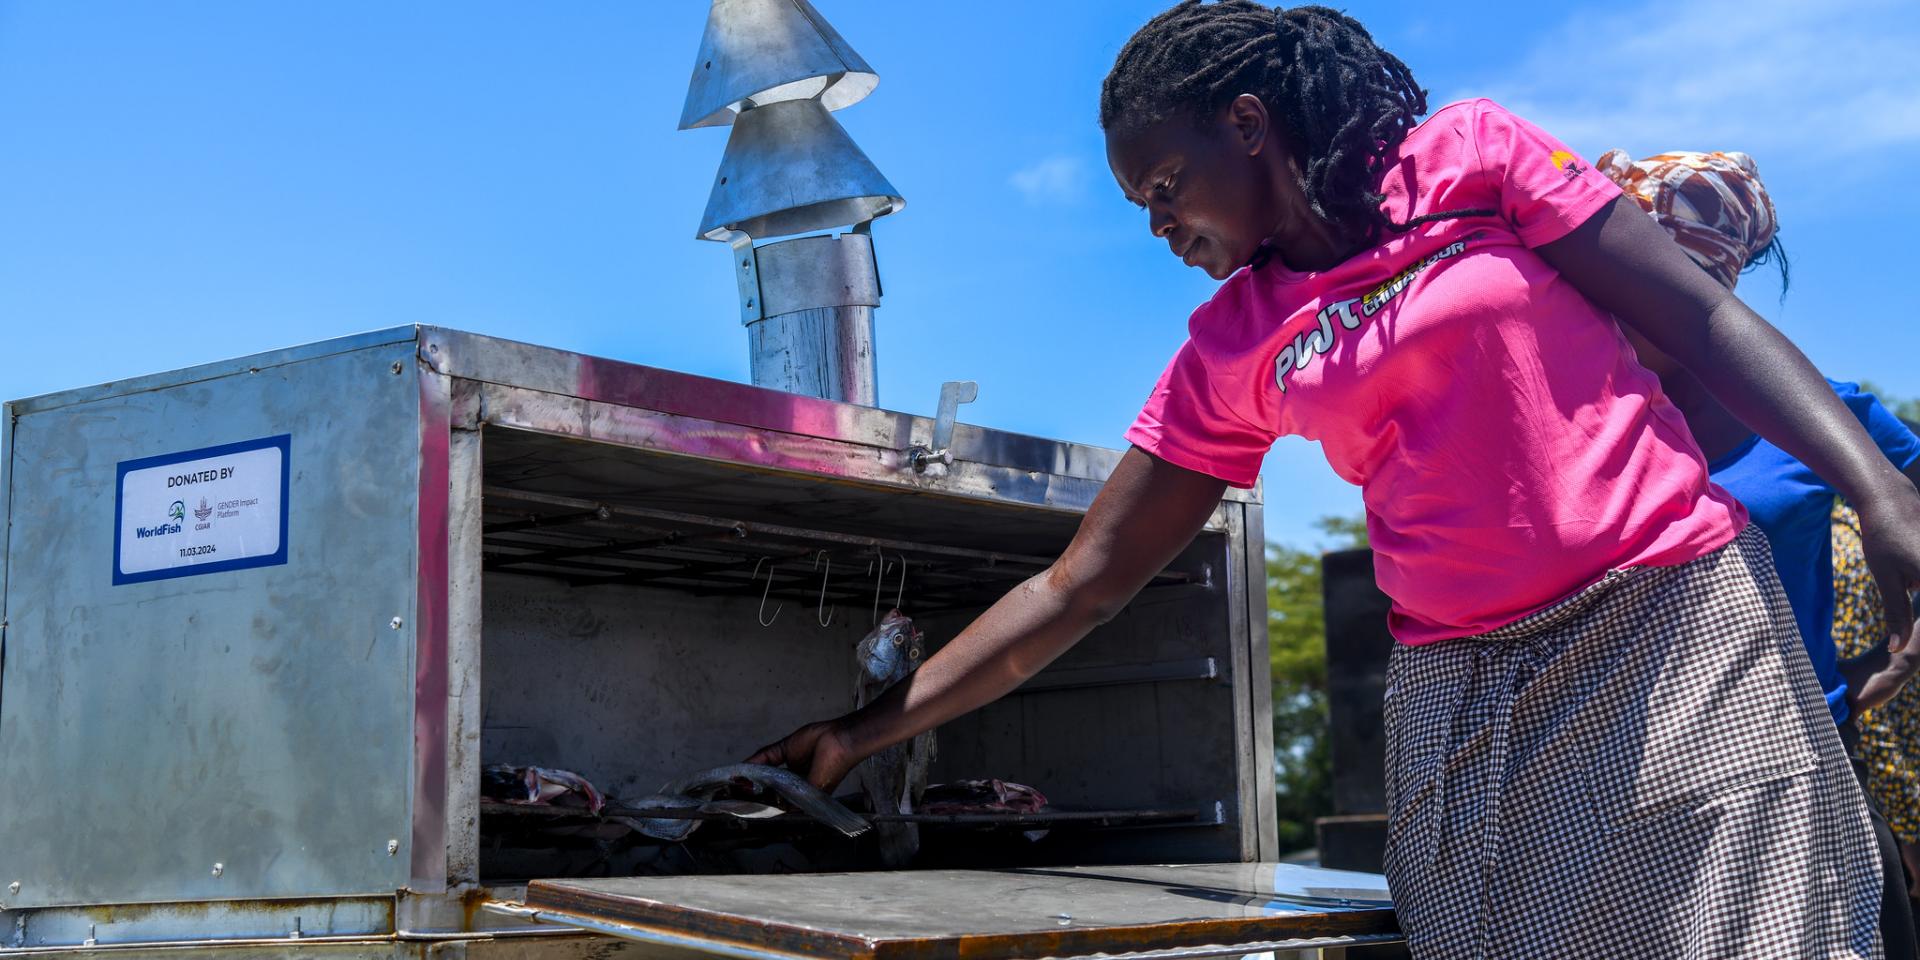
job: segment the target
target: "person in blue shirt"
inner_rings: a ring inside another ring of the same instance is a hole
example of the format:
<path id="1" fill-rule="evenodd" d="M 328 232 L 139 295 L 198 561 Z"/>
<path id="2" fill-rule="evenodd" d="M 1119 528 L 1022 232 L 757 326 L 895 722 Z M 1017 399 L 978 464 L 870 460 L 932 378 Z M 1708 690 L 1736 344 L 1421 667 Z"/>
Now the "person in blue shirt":
<path id="1" fill-rule="evenodd" d="M 1832 637 L 1834 598 L 1830 516 L 1836 492 L 1797 459 L 1751 433 L 1723 453 L 1709 454 L 1711 478 L 1742 501 L 1754 522 L 1765 530 L 1774 551 L 1776 566 L 1836 723 L 1846 730 L 1857 713 L 1886 703 L 1907 675 L 1888 669 L 1890 658 L 1882 654 L 1883 646 L 1861 657 L 1840 661 Z M 1872 395 L 1861 391 L 1857 384 L 1829 380 L 1836 393 L 1861 422 L 1891 462 L 1913 479 L 1920 473 L 1920 439 Z"/>
<path id="2" fill-rule="evenodd" d="M 1883 641 L 1863 656 L 1840 660 L 1833 637 L 1834 591 L 1832 516 L 1837 490 L 1785 451 L 1760 437 L 1711 396 L 1693 375 L 1623 325 L 1643 365 L 1658 375 L 1667 398 L 1681 411 L 1709 463 L 1711 479 L 1741 501 L 1770 542 L 1775 566 L 1830 711 L 1863 781 L 1853 717 L 1888 701 L 1920 667 L 1920 650 L 1911 647 L 1894 655 Z M 1780 264 L 1783 293 L 1790 274 L 1777 237 L 1775 211 L 1751 158 L 1741 153 L 1666 153 L 1636 161 L 1617 149 L 1602 155 L 1595 164 L 1662 225 L 1700 267 L 1731 289 L 1742 273 L 1769 260 Z M 1881 924 L 1888 958 L 1915 957 L 1917 949 L 1907 881 L 1896 841 L 1879 810 L 1872 811 L 1885 874 Z M 1920 486 L 1920 438 L 1872 396 L 1854 384 L 1827 380 L 1889 460 Z"/>

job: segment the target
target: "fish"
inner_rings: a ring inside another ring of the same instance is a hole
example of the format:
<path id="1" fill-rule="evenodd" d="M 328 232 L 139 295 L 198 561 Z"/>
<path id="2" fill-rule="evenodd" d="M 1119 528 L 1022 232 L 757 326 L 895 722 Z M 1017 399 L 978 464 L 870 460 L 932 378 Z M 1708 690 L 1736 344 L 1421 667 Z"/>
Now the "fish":
<path id="1" fill-rule="evenodd" d="M 752 801 L 723 799 L 706 801 L 683 795 L 654 794 L 639 798 L 630 804 L 609 805 L 607 817 L 649 837 L 674 842 L 686 840 L 705 820 L 694 818 L 643 817 L 638 811 L 673 810 L 696 810 L 702 813 L 726 815 L 739 819 L 765 819 L 784 815 L 787 811 L 778 807 Z"/>
<path id="2" fill-rule="evenodd" d="M 521 767 L 505 764 L 494 764 L 483 769 L 482 796 L 518 805 L 543 805 L 567 807 L 585 807 L 590 813 L 599 814 L 605 805 L 605 797 L 585 778 L 571 771 L 533 766 Z"/>
<path id="3" fill-rule="evenodd" d="M 653 838 L 677 842 L 688 838 L 704 821 L 700 819 L 662 818 L 637 815 L 639 811 L 691 810 L 743 819 L 764 819 L 783 815 L 786 810 L 764 803 L 718 795 L 743 782 L 757 793 L 770 789 L 797 808 L 853 837 L 869 828 L 865 820 L 812 787 L 808 782 L 786 771 L 741 764 L 686 776 L 667 785 L 661 792 L 624 803 L 605 796 L 583 777 L 562 769 L 496 764 L 485 767 L 482 773 L 482 797 L 512 804 L 581 808 Z"/>
<path id="4" fill-rule="evenodd" d="M 996 814 L 1037 814 L 1045 811 L 1049 805 L 1045 796 L 1030 786 L 997 779 L 964 779 L 929 787 L 926 792 L 922 812 L 941 815 Z"/>
<path id="5" fill-rule="evenodd" d="M 690 799 L 698 806 L 712 804 L 715 812 L 726 812 L 739 817 L 744 808 L 735 807 L 719 795 L 744 783 L 756 793 L 772 792 L 799 811 L 849 837 L 859 836 L 872 828 L 867 820 L 825 794 L 801 777 L 785 769 L 741 762 L 683 776 L 664 785 L 659 792 L 660 797 Z M 675 821 L 696 823 L 700 821 Z"/>
<path id="6" fill-rule="evenodd" d="M 934 734 L 929 731 L 900 744 L 891 745 L 868 758 L 857 767 L 869 810 L 874 813 L 913 814 L 926 788 L 929 768 L 935 752 Z M 856 647 L 855 709 L 867 706 L 920 666 L 923 654 L 923 634 L 899 609 L 892 609 Z M 880 822 L 876 836 L 883 866 L 904 867 L 919 850 L 918 826 L 912 823 Z"/>
<path id="7" fill-rule="evenodd" d="M 698 819 L 673 819 L 640 817 L 620 813 L 610 818 L 649 837 L 677 843 L 686 839 L 704 822 Z M 703 802 L 689 797 L 657 794 L 635 799 L 630 805 L 635 808 L 649 810 L 672 809 L 701 809 Z"/>

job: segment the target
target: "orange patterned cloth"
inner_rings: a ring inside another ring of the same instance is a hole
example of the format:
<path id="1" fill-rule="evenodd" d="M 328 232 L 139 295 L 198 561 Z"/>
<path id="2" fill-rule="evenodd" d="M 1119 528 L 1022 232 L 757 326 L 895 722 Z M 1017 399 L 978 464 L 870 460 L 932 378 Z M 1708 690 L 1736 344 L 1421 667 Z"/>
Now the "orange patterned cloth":
<path id="1" fill-rule="evenodd" d="M 1613 181 L 1670 233 L 1694 261 L 1730 289 L 1747 263 L 1771 243 L 1777 227 L 1776 213 L 1751 157 L 1741 152 L 1668 152 L 1635 161 L 1624 150 L 1614 149 L 1600 156 L 1594 167 Z"/>

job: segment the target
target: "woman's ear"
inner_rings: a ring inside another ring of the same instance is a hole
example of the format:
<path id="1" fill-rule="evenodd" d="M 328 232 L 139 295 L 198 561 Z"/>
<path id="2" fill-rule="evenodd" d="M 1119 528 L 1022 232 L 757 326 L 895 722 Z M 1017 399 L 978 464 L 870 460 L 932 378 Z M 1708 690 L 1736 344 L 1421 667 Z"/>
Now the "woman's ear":
<path id="1" fill-rule="evenodd" d="M 1229 104 L 1226 110 L 1225 123 L 1232 133 L 1235 143 L 1243 149 L 1248 156 L 1258 155 L 1265 147 L 1271 131 L 1270 118 L 1265 105 L 1259 97 L 1251 94 L 1242 94 L 1235 97 Z"/>

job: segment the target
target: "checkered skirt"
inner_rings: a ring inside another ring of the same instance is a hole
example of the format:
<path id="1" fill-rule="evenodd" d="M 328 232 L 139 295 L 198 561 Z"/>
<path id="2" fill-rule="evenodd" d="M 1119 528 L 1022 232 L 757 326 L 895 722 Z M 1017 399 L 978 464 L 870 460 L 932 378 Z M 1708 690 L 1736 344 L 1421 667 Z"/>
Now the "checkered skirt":
<path id="1" fill-rule="evenodd" d="M 1390 828 L 1385 866 L 1399 917 L 1416 958 L 1633 956 L 1639 958 L 1879 957 L 1880 867 L 1865 806 L 1774 572 L 1764 535 L 1750 525 L 1732 544 L 1683 566 L 1624 570 L 1538 614 L 1487 634 L 1428 646 L 1396 648 L 1389 665 L 1385 707 Z"/>

